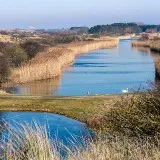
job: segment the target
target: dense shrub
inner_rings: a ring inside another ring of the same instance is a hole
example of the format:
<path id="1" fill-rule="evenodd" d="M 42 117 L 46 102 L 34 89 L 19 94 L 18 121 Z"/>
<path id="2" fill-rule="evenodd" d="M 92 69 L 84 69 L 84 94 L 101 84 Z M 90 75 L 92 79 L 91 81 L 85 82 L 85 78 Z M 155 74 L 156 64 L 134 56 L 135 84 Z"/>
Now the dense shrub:
<path id="1" fill-rule="evenodd" d="M 110 131 L 115 132 L 119 132 L 125 135 L 132 136 L 149 136 L 153 137 L 159 135 L 160 133 L 160 89 L 158 86 L 156 89 L 147 91 L 147 93 L 144 93 L 134 94 L 130 97 L 129 95 L 127 98 L 122 98 L 122 100 L 117 103 L 115 108 L 113 109 L 106 115 L 105 120 L 105 127 L 109 129 Z"/>
<path id="2" fill-rule="evenodd" d="M 56 44 L 65 43 L 63 44 L 67 43 L 70 43 L 75 41 L 79 41 L 78 37 L 73 35 L 59 35 L 55 36 L 54 40 Z"/>
<path id="3" fill-rule="evenodd" d="M 19 46 L 21 45 L 16 44 L 4 43 L 0 43 L 0 52 L 2 52 L 6 57 L 8 61 L 10 67 L 16 67 L 20 66 L 23 62 L 27 61 L 28 57 L 26 52 Z"/>
<path id="4" fill-rule="evenodd" d="M 8 76 L 9 72 L 9 68 L 8 64 L 7 59 L 1 52 L 0 55 L 0 87 L 1 89 L 1 84 L 7 81 Z"/>
<path id="5" fill-rule="evenodd" d="M 28 57 L 25 51 L 17 45 L 12 46 L 14 47 L 9 48 L 6 50 L 8 58 L 9 58 L 9 63 L 11 67 L 16 67 L 20 66 L 23 62 L 27 61 Z"/>
<path id="6" fill-rule="evenodd" d="M 44 45 L 47 45 L 52 47 L 55 46 L 55 42 L 53 37 L 49 37 L 49 36 L 45 38 L 43 38 L 38 40 L 38 42 Z"/>
<path id="7" fill-rule="evenodd" d="M 33 40 L 27 40 L 29 41 L 25 41 L 25 42 L 21 44 L 21 46 L 25 51 L 27 54 L 29 59 L 34 58 L 32 57 L 36 57 L 34 56 L 39 52 L 40 52 L 44 51 L 44 47 L 38 42 Z"/>
<path id="8" fill-rule="evenodd" d="M 100 38 L 100 35 L 98 34 L 95 34 L 91 35 L 91 38 Z"/>

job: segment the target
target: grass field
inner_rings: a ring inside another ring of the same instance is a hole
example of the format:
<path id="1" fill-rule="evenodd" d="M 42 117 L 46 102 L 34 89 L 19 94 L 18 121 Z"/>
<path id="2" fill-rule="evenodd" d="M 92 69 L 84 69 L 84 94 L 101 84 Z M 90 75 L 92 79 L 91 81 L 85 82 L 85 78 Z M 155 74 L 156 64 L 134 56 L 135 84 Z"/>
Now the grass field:
<path id="1" fill-rule="evenodd" d="M 120 98 L 121 97 L 117 95 L 111 96 L 96 96 L 76 97 L 45 97 L 27 96 L 29 97 L 23 96 L 22 96 L 0 95 L 0 111 L 20 111 L 47 112 L 54 113 L 67 116 L 68 117 L 76 119 L 89 124 L 91 119 L 102 117 L 104 115 L 111 109 L 116 101 L 116 100 Z"/>
<path id="2" fill-rule="evenodd" d="M 28 160 L 32 159 L 37 160 L 41 159 L 46 160 L 53 160 L 51 159 L 60 160 L 60 159 L 67 160 L 120 160 L 153 160 L 159 160 L 160 156 L 160 150 L 158 133 L 160 132 L 159 128 L 159 111 L 160 105 L 159 94 L 159 90 L 153 91 L 147 93 L 123 95 L 109 95 L 95 96 L 73 97 L 50 97 L 28 96 L 2 95 L 0 97 L 0 111 L 33 111 L 57 113 L 72 118 L 77 119 L 83 122 L 86 122 L 91 129 L 98 129 L 94 124 L 101 125 L 108 123 L 113 126 L 108 128 L 113 129 L 110 134 L 106 132 L 106 136 L 98 137 L 94 140 L 90 141 L 86 149 L 79 148 L 73 151 L 65 147 L 59 142 L 50 141 L 45 128 L 40 127 L 35 128 L 27 125 L 22 127 L 24 132 L 16 129 L 10 130 L 12 136 L 9 140 L 9 143 L 5 143 L 2 145 L 4 153 L 1 158 L 12 160 L 19 160 L 24 159 Z M 61 157 L 56 147 L 60 147 L 60 143 L 65 149 L 66 157 Z M 110 118 L 102 121 L 101 117 L 106 115 Z M 129 136 L 129 133 L 137 133 L 137 131 L 139 136 Z M 15 139 L 19 147 L 17 149 L 14 145 Z M 111 111 L 112 109 L 112 114 L 107 114 Z M 142 135 L 138 133 L 142 131 L 143 131 Z"/>

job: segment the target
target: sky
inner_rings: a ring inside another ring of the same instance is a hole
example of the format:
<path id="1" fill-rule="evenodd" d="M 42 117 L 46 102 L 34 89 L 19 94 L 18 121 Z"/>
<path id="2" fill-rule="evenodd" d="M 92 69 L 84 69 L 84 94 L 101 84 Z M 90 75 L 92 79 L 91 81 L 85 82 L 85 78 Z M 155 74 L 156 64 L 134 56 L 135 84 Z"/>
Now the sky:
<path id="1" fill-rule="evenodd" d="M 0 0 L 0 28 L 4 29 L 7 28 L 27 28 L 31 27 L 48 29 L 49 28 L 69 28 L 72 26 L 87 26 L 89 27 L 100 24 L 109 24 L 117 22 L 143 22 L 146 24 L 160 24 L 160 17 L 159 19 L 160 11 L 160 0 Z"/>

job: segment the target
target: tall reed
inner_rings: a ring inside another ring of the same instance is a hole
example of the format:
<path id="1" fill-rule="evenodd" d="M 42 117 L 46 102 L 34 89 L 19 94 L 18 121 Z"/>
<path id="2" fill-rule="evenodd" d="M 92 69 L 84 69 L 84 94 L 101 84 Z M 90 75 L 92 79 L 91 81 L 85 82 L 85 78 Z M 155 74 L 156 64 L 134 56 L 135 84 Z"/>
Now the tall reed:
<path id="1" fill-rule="evenodd" d="M 9 129 L 8 141 L 3 140 L 0 145 L 2 153 L 0 158 L 8 160 L 160 160 L 160 150 L 159 141 L 157 138 L 157 144 L 153 143 L 150 139 L 129 139 L 126 137 L 107 135 L 103 137 L 98 138 L 89 142 L 86 148 L 78 148 L 72 147 L 76 150 L 72 150 L 67 147 L 63 146 L 63 144 L 57 142 L 53 144 L 53 141 L 50 140 L 46 129 L 37 125 L 33 126 L 32 127 L 26 124 L 27 125 L 20 125 L 20 128 L 18 130 L 15 128 Z M 65 156 L 62 156 L 57 148 L 60 147 L 56 145 L 61 145 L 65 148 L 66 154 Z"/>
<path id="2" fill-rule="evenodd" d="M 135 40 L 137 41 L 133 41 L 132 44 L 133 47 L 148 47 L 152 50 L 155 51 L 160 52 L 160 40 Z"/>
<path id="3" fill-rule="evenodd" d="M 62 158 L 61 157 L 54 145 L 49 138 L 46 128 L 40 126 L 35 123 L 34 122 L 34 126 L 31 126 L 26 123 L 24 124 L 17 124 L 16 127 L 11 126 L 7 126 L 7 133 L 9 134 L 3 135 L 5 137 L 1 140 L 0 149 L 1 153 L 0 158 L 8 160 L 59 160 Z"/>
<path id="4" fill-rule="evenodd" d="M 65 67 L 66 67 L 74 61 L 76 55 L 86 53 L 93 50 L 104 48 L 114 47 L 117 46 L 118 40 L 116 39 L 112 39 L 108 40 L 99 40 L 90 42 L 86 42 L 76 43 L 65 45 L 61 45 L 56 47 L 50 48 L 46 52 L 40 53 L 34 58 L 26 64 L 25 64 L 19 68 L 12 70 L 12 74 L 10 78 L 11 81 L 17 83 L 23 83 L 38 80 L 48 79 L 53 78 L 59 76 Z"/>
<path id="5" fill-rule="evenodd" d="M 160 53 L 160 40 L 135 40 L 137 41 L 133 41 L 132 44 L 133 47 L 147 47 L 152 51 L 156 51 L 154 52 Z M 155 66 L 156 78 L 159 79 L 160 79 L 160 58 L 156 58 L 155 62 Z"/>
<path id="6" fill-rule="evenodd" d="M 151 41 L 149 40 L 136 40 L 132 42 L 132 46 L 135 47 L 150 47 Z"/>

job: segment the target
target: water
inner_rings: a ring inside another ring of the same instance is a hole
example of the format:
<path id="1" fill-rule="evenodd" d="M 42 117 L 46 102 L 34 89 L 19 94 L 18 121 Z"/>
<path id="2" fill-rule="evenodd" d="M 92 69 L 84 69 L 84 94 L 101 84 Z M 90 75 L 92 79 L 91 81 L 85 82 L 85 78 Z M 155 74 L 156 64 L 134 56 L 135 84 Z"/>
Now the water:
<path id="1" fill-rule="evenodd" d="M 93 134 L 86 126 L 86 124 L 60 115 L 48 113 L 43 113 L 25 112 L 0 112 L 0 135 L 4 134 L 6 132 L 6 128 L 2 128 L 5 126 L 4 123 L 4 122 L 14 127 L 15 126 L 18 124 L 28 123 L 29 124 L 32 126 L 34 126 L 34 121 L 40 126 L 46 126 L 46 127 L 50 134 L 51 139 L 55 140 L 56 139 L 57 139 L 64 143 L 65 145 L 70 146 L 70 143 L 71 141 L 75 143 L 75 145 L 85 145 L 85 140 L 92 137 L 94 135 Z"/>
<path id="2" fill-rule="evenodd" d="M 120 40 L 118 48 L 107 49 L 103 49 L 91 52 L 87 54 L 81 55 L 76 57 L 75 63 L 71 66 L 58 78 L 54 80 L 49 80 L 30 83 L 20 85 L 16 85 L 8 89 L 10 92 L 18 94 L 28 94 L 51 95 L 59 95 L 63 96 L 80 95 L 86 95 L 89 91 L 89 94 L 116 94 L 121 93 L 121 90 L 124 89 L 129 88 L 129 90 L 135 89 L 141 86 L 145 86 L 147 82 L 155 82 L 155 73 L 154 58 L 150 52 L 146 49 L 142 49 L 138 50 L 131 47 L 131 40 Z"/>

